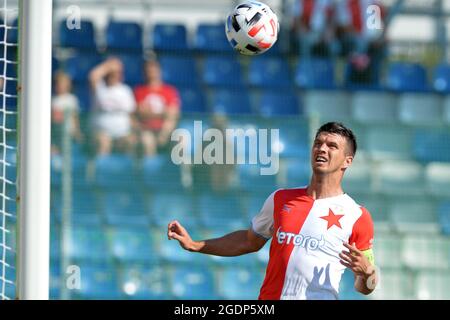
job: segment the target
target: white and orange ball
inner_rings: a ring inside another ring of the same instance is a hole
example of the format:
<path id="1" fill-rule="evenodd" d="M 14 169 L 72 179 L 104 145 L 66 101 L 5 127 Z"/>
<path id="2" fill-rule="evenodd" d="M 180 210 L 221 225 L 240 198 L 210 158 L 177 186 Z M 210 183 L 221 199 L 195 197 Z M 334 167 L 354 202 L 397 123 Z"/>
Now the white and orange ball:
<path id="1" fill-rule="evenodd" d="M 226 35 L 229 42 L 234 49 L 240 53 L 246 55 L 256 55 L 264 53 L 274 45 L 278 38 L 279 24 L 277 16 L 269 6 L 263 3 L 256 1 L 245 1 L 234 8 L 232 12 L 228 15 L 225 27 Z"/>

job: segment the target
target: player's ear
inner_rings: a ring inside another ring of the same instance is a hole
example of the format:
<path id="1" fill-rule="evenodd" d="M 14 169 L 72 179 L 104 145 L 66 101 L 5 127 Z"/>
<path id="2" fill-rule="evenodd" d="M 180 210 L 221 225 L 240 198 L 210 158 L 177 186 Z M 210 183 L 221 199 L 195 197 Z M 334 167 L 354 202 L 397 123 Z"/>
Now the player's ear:
<path id="1" fill-rule="evenodd" d="M 352 155 L 346 155 L 344 163 L 343 168 L 346 169 L 351 166 L 351 165 L 353 161 L 354 156 Z"/>

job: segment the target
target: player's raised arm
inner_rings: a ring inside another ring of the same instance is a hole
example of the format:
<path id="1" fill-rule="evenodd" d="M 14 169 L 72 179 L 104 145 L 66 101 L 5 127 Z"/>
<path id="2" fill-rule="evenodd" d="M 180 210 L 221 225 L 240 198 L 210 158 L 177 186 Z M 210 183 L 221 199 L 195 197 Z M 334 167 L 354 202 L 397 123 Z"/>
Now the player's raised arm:
<path id="1" fill-rule="evenodd" d="M 257 251 L 264 246 L 267 240 L 259 236 L 252 230 L 241 230 L 230 233 L 220 238 L 198 241 L 193 241 L 186 229 L 177 221 L 171 221 L 168 226 L 168 236 L 169 240 L 173 239 L 178 240 L 180 244 L 185 250 L 207 254 L 221 256 L 236 256 Z"/>

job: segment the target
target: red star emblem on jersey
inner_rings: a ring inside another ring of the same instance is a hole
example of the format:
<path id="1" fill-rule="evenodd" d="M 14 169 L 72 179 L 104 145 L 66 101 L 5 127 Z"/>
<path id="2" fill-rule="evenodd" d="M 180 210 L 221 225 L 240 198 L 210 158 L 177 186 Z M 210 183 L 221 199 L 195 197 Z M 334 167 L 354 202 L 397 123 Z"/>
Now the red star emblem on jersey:
<path id="1" fill-rule="evenodd" d="M 327 230 L 331 228 L 334 225 L 342 229 L 341 225 L 339 221 L 344 215 L 335 215 L 331 209 L 329 209 L 329 211 L 328 216 L 325 216 L 319 217 L 327 221 Z"/>

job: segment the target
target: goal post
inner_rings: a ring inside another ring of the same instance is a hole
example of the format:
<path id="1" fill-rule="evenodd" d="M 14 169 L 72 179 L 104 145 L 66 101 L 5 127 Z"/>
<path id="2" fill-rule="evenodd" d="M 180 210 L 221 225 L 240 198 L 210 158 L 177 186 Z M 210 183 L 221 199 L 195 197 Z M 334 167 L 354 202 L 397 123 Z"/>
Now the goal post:
<path id="1" fill-rule="evenodd" d="M 18 192 L 17 265 L 17 298 L 28 300 L 45 300 L 49 298 L 50 201 L 50 178 L 51 78 L 52 34 L 52 0 L 19 0 L 19 118 L 18 123 L 20 127 L 18 143 L 18 155 L 19 177 Z"/>

